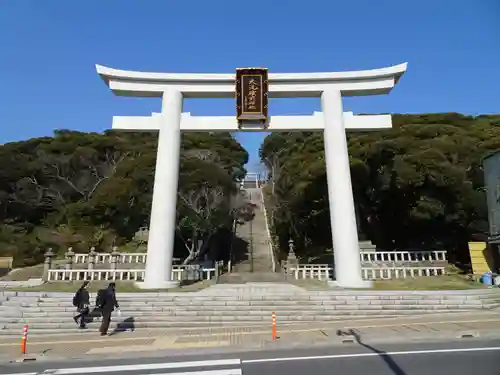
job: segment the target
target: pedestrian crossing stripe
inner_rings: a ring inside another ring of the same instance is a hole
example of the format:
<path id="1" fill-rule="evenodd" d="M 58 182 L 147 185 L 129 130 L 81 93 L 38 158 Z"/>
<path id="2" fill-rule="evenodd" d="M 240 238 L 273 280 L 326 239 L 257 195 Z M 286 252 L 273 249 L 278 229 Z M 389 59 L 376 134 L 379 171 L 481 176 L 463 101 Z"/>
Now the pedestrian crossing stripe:
<path id="1" fill-rule="evenodd" d="M 149 363 L 125 365 L 90 367 L 69 368 L 49 369 L 42 372 L 3 374 L 2 375 L 62 375 L 85 374 L 135 371 L 133 372 L 156 370 L 166 370 L 211 367 L 218 366 L 241 366 L 241 359 L 225 359 L 223 360 L 214 360 L 196 361 L 178 362 L 156 363 Z M 183 374 L 190 375 L 242 375 L 241 367 L 232 369 L 225 369 L 198 371 L 187 371 L 175 373 L 169 372 L 168 375 L 179 375 Z M 154 375 L 167 375 L 158 373 Z"/>
<path id="2" fill-rule="evenodd" d="M 173 372 L 163 373 L 155 373 L 152 375 L 242 375 L 241 369 L 225 369 L 223 370 L 217 370 L 197 371 L 177 372 L 171 373 Z M 54 374 L 54 372 L 50 373 L 45 371 L 43 372 L 20 373 L 6 374 L 1 375 L 45 375 Z"/>

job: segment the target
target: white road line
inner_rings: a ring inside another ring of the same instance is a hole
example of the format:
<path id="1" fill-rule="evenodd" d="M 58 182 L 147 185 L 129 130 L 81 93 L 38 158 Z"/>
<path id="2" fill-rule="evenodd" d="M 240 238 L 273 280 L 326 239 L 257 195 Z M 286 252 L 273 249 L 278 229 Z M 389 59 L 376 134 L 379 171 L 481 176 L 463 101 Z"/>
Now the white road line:
<path id="1" fill-rule="evenodd" d="M 242 369 L 224 369 L 222 370 L 199 371 L 178 372 L 172 373 L 156 373 L 153 375 L 242 375 Z M 3 374 L 0 375 L 35 375 L 44 374 L 45 372 L 40 373 L 38 372 L 33 372 L 29 373 L 21 373 Z M 143 375 L 149 375 L 148 373 Z"/>
<path id="2" fill-rule="evenodd" d="M 227 359 L 223 360 L 213 360 L 201 361 L 179 362 L 155 363 L 111 366 L 89 367 L 72 368 L 48 369 L 38 374 L 55 375 L 87 374 L 96 373 L 118 372 L 127 371 L 145 371 L 150 370 L 173 369 L 199 367 L 201 367 L 241 365 L 241 359 Z M 216 370 L 220 372 L 224 370 Z"/>
<path id="3" fill-rule="evenodd" d="M 242 370 L 240 369 L 230 369 L 228 370 L 221 370 L 199 371 L 180 372 L 172 373 L 155 373 L 151 375 L 243 375 L 242 374 Z M 149 375 L 151 374 L 140 374 L 143 375 Z"/>
<path id="4" fill-rule="evenodd" d="M 475 348 L 466 348 L 444 349 L 409 351 L 402 351 L 378 353 L 373 352 L 367 353 L 361 353 L 341 354 L 335 355 L 313 356 L 296 357 L 274 358 L 253 359 L 247 360 L 242 360 L 242 363 L 257 363 L 274 362 L 297 361 L 332 359 L 345 359 L 365 357 L 387 356 L 406 355 L 414 355 L 446 353 L 480 352 L 491 351 L 500 351 L 500 347 L 479 347 Z"/>

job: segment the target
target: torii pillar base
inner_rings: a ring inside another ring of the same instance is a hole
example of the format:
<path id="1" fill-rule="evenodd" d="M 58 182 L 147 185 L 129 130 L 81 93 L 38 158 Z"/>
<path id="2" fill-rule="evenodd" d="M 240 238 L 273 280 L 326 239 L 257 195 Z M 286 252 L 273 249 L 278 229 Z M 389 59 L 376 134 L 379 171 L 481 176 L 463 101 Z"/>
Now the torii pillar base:
<path id="1" fill-rule="evenodd" d="M 145 282 L 135 282 L 134 285 L 135 286 L 140 289 L 144 290 L 163 289 L 171 289 L 178 288 L 181 282 L 177 281 L 163 281 L 161 282 L 155 282 L 154 284 L 150 284 Z"/>
<path id="2" fill-rule="evenodd" d="M 336 280 L 331 280 L 329 281 L 328 282 L 328 286 L 333 288 L 354 289 L 369 289 L 373 288 L 373 281 L 371 280 L 361 280 L 357 283 L 353 283 L 351 282 L 347 285 L 343 285 L 343 284 Z"/>

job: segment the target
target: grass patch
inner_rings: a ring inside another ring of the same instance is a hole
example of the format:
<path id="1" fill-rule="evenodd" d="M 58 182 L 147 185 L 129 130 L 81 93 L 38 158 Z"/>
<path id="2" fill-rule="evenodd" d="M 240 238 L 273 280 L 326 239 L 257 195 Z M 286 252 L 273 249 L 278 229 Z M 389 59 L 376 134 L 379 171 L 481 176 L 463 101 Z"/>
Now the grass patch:
<path id="1" fill-rule="evenodd" d="M 485 285 L 472 281 L 468 281 L 464 275 L 445 275 L 441 276 L 418 277 L 402 279 L 386 280 L 378 280 L 374 282 L 374 289 L 377 290 L 455 290 L 478 289 L 484 289 Z"/>
<path id="2" fill-rule="evenodd" d="M 205 280 L 199 282 L 182 285 L 176 288 L 168 289 L 144 290 L 135 286 L 133 282 L 124 282 L 116 281 L 116 289 L 117 293 L 128 293 L 135 292 L 139 293 L 150 292 L 166 292 L 166 291 L 174 293 L 183 292 L 194 292 L 202 290 L 214 284 L 213 280 Z M 75 292 L 82 284 L 82 282 L 52 282 L 50 283 L 46 283 L 42 285 L 33 287 L 25 287 L 5 288 L 9 291 L 30 292 Z M 100 289 L 107 287 L 110 281 L 102 282 L 104 281 L 91 281 L 89 289 L 90 293 L 95 293 Z"/>
<path id="3" fill-rule="evenodd" d="M 419 277 L 402 279 L 384 280 L 378 280 L 374 281 L 373 290 L 422 290 L 457 290 L 480 289 L 486 289 L 484 285 L 477 282 L 467 280 L 465 276 L 456 274 L 454 275 Z M 310 290 L 328 290 L 332 289 L 325 280 L 289 280 L 291 284 Z"/>
<path id="4" fill-rule="evenodd" d="M 32 278 L 42 278 L 43 274 L 43 265 L 37 265 L 33 266 L 15 269 L 10 271 L 11 272 L 0 279 L 6 281 L 24 281 L 28 280 Z"/>

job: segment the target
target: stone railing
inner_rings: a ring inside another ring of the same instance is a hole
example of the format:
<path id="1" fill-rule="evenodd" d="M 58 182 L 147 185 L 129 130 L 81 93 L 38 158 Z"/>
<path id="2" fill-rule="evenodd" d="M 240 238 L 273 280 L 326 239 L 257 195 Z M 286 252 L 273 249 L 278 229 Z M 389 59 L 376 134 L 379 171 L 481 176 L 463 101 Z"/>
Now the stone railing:
<path id="1" fill-rule="evenodd" d="M 360 251 L 360 260 L 364 263 L 384 263 L 388 264 L 397 263 L 421 263 L 446 262 L 447 258 L 447 250 L 417 251 L 376 251 L 373 245 L 369 247 L 362 247 Z M 66 260 L 74 264 L 132 264 L 145 264 L 148 253 L 119 253 L 115 247 L 111 253 L 101 253 L 95 252 L 94 248 L 91 248 L 90 252 L 86 254 L 78 253 L 73 253 L 71 247 L 66 254 Z M 277 266 L 276 257 L 272 243 L 269 243 L 271 255 L 273 259 L 273 263 Z M 267 214 L 264 203 L 263 206 L 264 213 L 267 222 Z M 174 264 L 180 262 L 180 258 L 174 258 Z"/>
<path id="2" fill-rule="evenodd" d="M 78 253 L 74 255 L 74 264 L 83 264 L 88 263 L 92 261 L 96 264 L 108 263 L 112 263 L 112 257 L 113 257 L 111 253 L 96 253 L 95 258 L 91 260 L 91 256 L 88 254 L 80 254 Z M 117 262 L 125 264 L 136 263 L 146 263 L 146 253 L 121 253 L 118 257 Z"/>
<path id="3" fill-rule="evenodd" d="M 50 269 L 47 273 L 47 281 L 51 282 L 58 281 L 144 281 L 145 270 L 129 269 L 97 270 L 61 269 Z M 172 273 L 172 280 L 177 281 L 192 281 L 209 280 L 216 277 L 216 268 L 203 268 L 194 265 L 192 266 L 174 266 Z"/>
<path id="4" fill-rule="evenodd" d="M 272 236 L 270 229 L 270 222 L 267 213 L 267 209 L 266 207 L 264 194 L 262 189 L 260 189 L 261 199 L 261 205 L 265 221 L 266 228 L 266 232 L 268 237 L 268 241 L 269 251 L 272 262 L 272 271 L 275 272 L 277 271 L 277 258 L 278 260 L 277 252 L 273 243 Z"/>
<path id="5" fill-rule="evenodd" d="M 445 275 L 446 271 L 445 267 L 433 266 L 426 267 L 424 266 L 420 267 L 416 266 L 414 267 L 397 267 L 377 268 L 363 267 L 362 270 L 363 279 L 368 280 L 396 279 L 406 278 L 410 278 L 428 276 L 438 276 Z"/>
<path id="6" fill-rule="evenodd" d="M 431 266 L 427 267 L 423 266 L 401 267 L 387 267 L 383 268 L 375 267 L 362 267 L 362 277 L 366 280 L 373 280 L 394 279 L 409 278 L 427 276 L 436 276 L 445 275 L 446 271 L 445 267 Z M 287 273 L 297 280 L 302 279 L 308 279 L 325 280 L 332 279 L 334 269 L 331 265 L 323 264 L 309 265 L 297 265 L 289 268 Z"/>
<path id="7" fill-rule="evenodd" d="M 360 253 L 361 261 L 372 263 L 378 262 L 385 263 L 409 263 L 432 262 L 445 262 L 447 259 L 447 250 L 423 251 L 377 251 L 373 250 L 369 251 L 365 250 Z"/>
<path id="8" fill-rule="evenodd" d="M 325 264 L 312 265 L 308 264 L 301 265 L 297 265 L 287 268 L 285 272 L 289 274 L 294 278 L 298 280 L 301 279 L 306 279 L 327 280 L 332 279 L 333 267 L 329 265 Z"/>
<path id="9" fill-rule="evenodd" d="M 47 281 L 62 280 L 130 280 L 137 281 L 144 273 L 144 269 L 140 268 L 133 269 L 132 264 L 145 264 L 147 253 L 119 253 L 115 247 L 111 253 L 97 253 L 93 247 L 88 254 L 75 254 L 70 247 L 65 255 L 65 263 L 58 269 L 54 269 L 53 264 L 54 254 L 50 248 L 45 255 L 44 274 L 43 279 Z M 442 250 L 432 251 L 395 251 L 389 252 L 375 251 L 371 248 L 364 245 L 361 250 L 360 255 L 362 266 L 363 277 L 370 280 L 440 275 L 445 273 L 445 268 L 442 263 L 446 261 L 446 251 Z M 297 264 L 297 260 L 284 263 L 283 270 L 297 279 L 330 279 L 334 268 L 328 264 Z M 173 280 L 202 280 L 217 277 L 223 270 L 223 265 L 217 263 L 216 267 L 205 268 L 198 265 L 173 265 Z M 97 269 L 96 265 L 109 264 L 109 268 Z M 294 253 L 292 242 L 289 255 Z M 129 264 L 124 268 L 122 264 Z"/>
<path id="10" fill-rule="evenodd" d="M 64 264 L 58 268 L 53 267 L 54 263 L 53 260 L 55 253 L 50 249 L 46 252 L 45 257 L 43 279 L 46 281 L 72 281 L 95 280 L 103 280 L 140 281 L 144 274 L 144 269 L 130 268 L 130 265 L 140 261 L 145 262 L 146 254 L 138 253 L 119 253 L 115 247 L 111 253 L 96 253 L 93 247 L 89 254 L 75 254 L 70 247 L 65 255 Z M 201 280 L 210 279 L 217 276 L 223 269 L 223 265 L 217 262 L 215 268 L 205 267 L 198 265 L 173 265 L 172 276 L 173 280 L 179 281 L 184 280 Z M 104 268 L 97 269 L 95 265 L 110 264 L 109 268 Z M 86 267 L 73 267 L 76 265 L 86 265 Z M 129 264 L 129 267 L 122 267 L 121 264 Z"/>
<path id="11" fill-rule="evenodd" d="M 99 253 L 95 252 L 95 255 L 93 259 L 89 252 L 88 254 L 82 253 L 74 253 L 74 264 L 83 264 L 92 262 L 95 264 L 109 264 L 113 262 L 113 257 L 112 253 Z M 125 264 L 146 263 L 147 253 L 119 253 L 116 262 L 121 264 Z M 175 262 L 179 262 L 182 260 L 179 258 L 174 258 L 173 261 Z"/>

